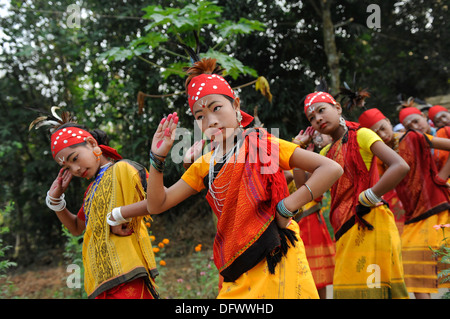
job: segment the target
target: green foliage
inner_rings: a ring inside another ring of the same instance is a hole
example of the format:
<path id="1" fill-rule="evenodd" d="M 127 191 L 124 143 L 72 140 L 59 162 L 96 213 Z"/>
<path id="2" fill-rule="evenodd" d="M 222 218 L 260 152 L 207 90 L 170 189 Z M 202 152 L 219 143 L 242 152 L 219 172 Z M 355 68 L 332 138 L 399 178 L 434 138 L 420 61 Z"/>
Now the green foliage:
<path id="1" fill-rule="evenodd" d="M 5 259 L 6 255 L 6 251 L 12 247 L 8 245 L 4 245 L 2 237 L 0 237 L 0 281 L 2 282 L 0 285 L 0 298 L 6 298 L 14 289 L 13 285 L 9 280 L 4 280 L 6 277 L 6 273 L 9 268 L 17 266 L 17 264 L 7 259 Z M 14 206 L 14 202 L 9 202 L 4 209 L 0 210 L 0 236 L 9 232 L 9 228 L 3 225 L 4 216 L 8 215 L 13 210 Z"/>
<path id="2" fill-rule="evenodd" d="M 147 33 L 130 42 L 128 47 L 114 47 L 98 56 L 97 60 L 101 61 L 105 59 L 109 62 L 130 59 L 135 56 L 155 67 L 160 68 L 164 79 L 174 74 L 184 77 L 183 67 L 191 65 L 189 55 L 184 56 L 167 48 L 164 44 L 173 45 L 179 43 L 189 46 L 195 50 L 197 46 L 214 46 L 206 51 L 201 53 L 201 57 L 211 57 L 216 58 L 219 64 L 226 69 L 228 73 L 233 79 L 237 79 L 239 75 L 250 75 L 257 78 L 257 71 L 244 65 L 240 61 L 226 53 L 219 52 L 239 34 L 249 34 L 255 31 L 264 31 L 265 25 L 259 21 L 242 18 L 236 23 L 225 19 L 221 16 L 222 8 L 209 1 L 200 1 L 195 4 L 189 4 L 179 8 L 163 8 L 159 5 L 152 5 L 142 9 L 147 13 L 142 17 L 151 21 L 144 29 Z M 172 56 L 173 61 L 167 61 L 168 65 L 163 65 L 157 61 L 148 60 L 147 55 L 157 57 L 157 53 L 161 51 Z M 211 33 L 216 33 L 216 37 L 209 35 L 208 40 L 215 40 L 214 43 L 208 43 L 202 34 L 207 30 Z M 213 49 L 220 47 L 219 51 Z"/>
<path id="3" fill-rule="evenodd" d="M 195 251 L 186 259 L 194 270 L 193 273 L 188 276 L 182 276 L 178 278 L 176 284 L 177 298 L 186 299 L 215 299 L 218 294 L 219 275 L 217 269 L 214 264 L 212 257 L 211 258 L 209 252 L 200 251 Z"/>

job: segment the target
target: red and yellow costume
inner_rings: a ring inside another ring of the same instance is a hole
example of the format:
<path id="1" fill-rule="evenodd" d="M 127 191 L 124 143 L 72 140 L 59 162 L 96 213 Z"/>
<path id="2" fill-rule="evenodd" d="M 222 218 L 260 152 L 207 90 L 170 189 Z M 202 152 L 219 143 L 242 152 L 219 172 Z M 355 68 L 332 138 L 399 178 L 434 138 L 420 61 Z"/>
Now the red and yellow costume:
<path id="1" fill-rule="evenodd" d="M 438 267 L 442 267 L 432 255 L 430 248 L 436 249 L 441 245 L 443 237 L 441 232 L 434 229 L 433 225 L 446 224 L 450 221 L 449 189 L 445 186 L 435 182 L 437 169 L 431 153 L 429 136 L 415 131 L 407 131 L 399 142 L 399 154 L 403 157 L 410 167 L 410 172 L 396 188 L 397 193 L 403 204 L 406 213 L 404 230 L 402 234 L 402 241 L 403 259 L 405 274 L 405 280 L 409 291 L 420 293 L 437 293 L 439 287 L 450 287 L 449 283 L 439 285 L 437 277 Z"/>
<path id="2" fill-rule="evenodd" d="M 289 170 L 289 160 L 297 145 L 273 137 L 262 129 L 249 129 L 243 133 L 244 142 L 237 153 L 231 157 L 227 163 L 215 163 L 214 188 L 227 191 L 213 194 L 209 189 L 206 197 L 218 219 L 216 237 L 214 243 L 214 261 L 224 281 L 218 298 L 319 298 L 306 258 L 304 246 L 300 238 L 298 224 L 293 220 L 286 230 L 279 229 L 275 222 L 276 204 L 289 195 L 285 179 L 282 170 Z M 209 172 L 212 153 L 208 153 L 192 164 L 182 177 L 184 181 L 197 191 L 209 187 Z"/>
<path id="3" fill-rule="evenodd" d="M 324 148 L 321 153 L 334 160 L 344 168 L 344 173 L 338 181 L 332 186 L 331 195 L 330 221 L 334 229 L 336 241 L 336 264 L 333 282 L 334 298 L 408 298 L 403 276 L 400 239 L 392 213 L 385 204 L 370 208 L 360 205 L 358 199 L 359 194 L 374 185 L 379 179 L 376 159 L 370 149 L 371 145 L 380 139 L 375 133 L 352 122 L 345 122 L 348 130 L 343 137 L 329 146 Z M 317 92 L 309 95 L 305 101 L 305 113 L 315 102 L 326 102 L 333 105 L 337 103 L 332 96 L 323 92 Z"/>
<path id="4" fill-rule="evenodd" d="M 106 216 L 113 208 L 128 205 L 146 199 L 146 190 L 147 172 L 144 167 L 134 162 L 122 159 L 115 149 L 105 145 L 98 145 L 105 156 L 119 161 L 113 164 L 101 167 L 94 180 L 86 190 L 83 205 L 78 213 L 78 218 L 85 221 L 86 227 L 83 239 L 83 249 L 84 283 L 86 292 L 89 298 L 111 299 L 152 299 L 158 297 L 155 287 L 154 279 L 157 274 L 156 265 L 149 235 L 142 216 L 134 218 L 129 224 L 133 229 L 133 234 L 129 236 L 117 236 L 111 233 Z M 51 148 L 53 157 L 63 164 L 65 158 L 56 158 L 59 151 L 66 147 L 83 143 L 87 137 L 92 137 L 91 133 L 76 127 L 67 127 L 53 133 Z"/>

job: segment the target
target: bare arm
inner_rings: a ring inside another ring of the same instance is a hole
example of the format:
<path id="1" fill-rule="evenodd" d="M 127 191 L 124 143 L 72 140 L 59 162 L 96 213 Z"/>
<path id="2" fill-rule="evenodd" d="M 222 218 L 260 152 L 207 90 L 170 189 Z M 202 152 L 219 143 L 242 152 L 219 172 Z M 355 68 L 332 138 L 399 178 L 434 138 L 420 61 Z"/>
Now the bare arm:
<path id="1" fill-rule="evenodd" d="M 310 172 L 312 173 L 308 180 L 307 184 L 311 190 L 313 197 L 308 188 L 304 185 L 300 187 L 293 193 L 285 199 L 285 205 L 288 210 L 293 211 L 297 210 L 309 202 L 314 198 L 316 198 L 331 188 L 331 187 L 339 178 L 343 173 L 342 167 L 334 161 L 318 154 L 298 148 L 294 152 L 290 159 L 290 163 L 291 167 L 299 168 L 304 171 Z M 277 213 L 277 221 L 280 227 L 286 227 L 288 220 Z"/>
<path id="2" fill-rule="evenodd" d="M 159 183 L 153 183 L 155 179 L 159 178 L 162 179 L 162 174 L 158 172 L 153 168 L 151 168 L 150 173 L 149 179 L 152 179 L 152 183 L 148 183 L 147 192 L 147 209 L 150 214 L 159 214 L 175 206 L 194 194 L 197 194 L 197 191 L 192 188 L 184 181 L 180 179 L 175 184 L 168 188 L 166 188 Z M 152 170 L 156 171 L 152 175 Z M 161 175 L 160 177 L 157 175 Z"/>
<path id="3" fill-rule="evenodd" d="M 63 211 L 57 212 L 56 213 L 56 214 L 58 218 L 61 222 L 69 231 L 72 235 L 77 236 L 81 235 L 85 229 L 85 222 L 77 217 L 77 215 L 72 214 L 69 210 L 65 208 Z"/>
<path id="4" fill-rule="evenodd" d="M 408 165 L 401 156 L 400 156 L 393 150 L 382 141 L 378 141 L 372 144 L 371 149 L 372 153 L 380 159 L 384 163 L 388 166 L 388 168 L 376 184 L 371 188 L 374 194 L 380 197 L 389 191 L 395 188 L 400 181 L 406 176 L 410 169 Z"/>
<path id="5" fill-rule="evenodd" d="M 299 168 L 295 168 L 293 171 L 293 177 L 296 187 L 297 188 L 301 187 L 304 183 L 305 184 L 308 179 L 310 174 Z"/>
<path id="6" fill-rule="evenodd" d="M 434 148 L 442 150 L 450 151 L 450 139 L 438 137 L 433 137 L 433 139 L 431 141 L 431 147 Z"/>
<path id="7" fill-rule="evenodd" d="M 434 137 L 431 142 L 433 148 L 434 148 L 442 150 L 450 151 L 450 139 L 444 138 Z M 449 156 L 446 162 L 441 169 L 437 175 L 443 180 L 447 180 L 450 175 L 450 156 Z"/>

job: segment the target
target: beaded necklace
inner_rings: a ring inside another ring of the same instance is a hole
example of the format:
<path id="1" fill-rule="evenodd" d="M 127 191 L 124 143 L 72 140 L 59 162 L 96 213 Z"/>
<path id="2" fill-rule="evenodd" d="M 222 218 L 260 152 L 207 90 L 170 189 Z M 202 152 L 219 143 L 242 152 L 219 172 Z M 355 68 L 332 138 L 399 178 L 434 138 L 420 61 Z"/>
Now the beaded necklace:
<path id="1" fill-rule="evenodd" d="M 226 170 L 232 156 L 234 155 L 233 168 L 236 163 L 240 148 L 244 140 L 243 138 L 238 138 L 237 142 L 234 146 L 222 159 L 225 164 L 220 168 L 216 172 L 215 167 L 215 159 L 220 146 L 215 149 L 211 157 L 208 174 L 208 188 L 216 208 L 219 213 L 222 213 L 223 203 L 226 197 L 221 195 L 227 192 L 230 181 L 222 186 L 217 186 L 214 184 L 214 180 L 220 177 Z"/>

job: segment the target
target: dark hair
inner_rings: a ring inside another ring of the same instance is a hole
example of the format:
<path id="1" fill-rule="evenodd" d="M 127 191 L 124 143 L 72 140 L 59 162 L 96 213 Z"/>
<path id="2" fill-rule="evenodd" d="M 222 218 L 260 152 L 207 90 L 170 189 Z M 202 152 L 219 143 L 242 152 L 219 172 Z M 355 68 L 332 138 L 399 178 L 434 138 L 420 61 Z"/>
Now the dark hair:
<path id="1" fill-rule="evenodd" d="M 185 71 L 188 76 L 185 82 L 185 89 L 187 94 L 188 89 L 188 85 L 193 78 L 202 74 L 213 74 L 222 75 L 225 70 L 221 67 L 217 65 L 216 64 L 216 59 L 210 58 L 203 58 L 203 59 L 194 63 L 191 67 L 187 68 L 185 68 Z"/>
<path id="2" fill-rule="evenodd" d="M 106 133 L 103 131 L 99 129 L 95 129 L 91 131 L 90 131 L 83 125 L 76 123 L 65 123 L 58 127 L 55 131 L 56 132 L 64 128 L 69 127 L 74 127 L 82 129 L 89 132 L 97 142 L 100 145 L 106 145 L 106 147 L 109 143 L 109 139 Z M 86 144 L 86 142 L 83 142 L 72 146 L 77 146 L 81 144 Z"/>

